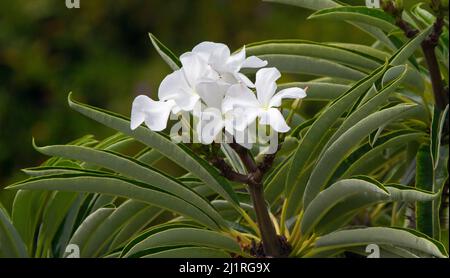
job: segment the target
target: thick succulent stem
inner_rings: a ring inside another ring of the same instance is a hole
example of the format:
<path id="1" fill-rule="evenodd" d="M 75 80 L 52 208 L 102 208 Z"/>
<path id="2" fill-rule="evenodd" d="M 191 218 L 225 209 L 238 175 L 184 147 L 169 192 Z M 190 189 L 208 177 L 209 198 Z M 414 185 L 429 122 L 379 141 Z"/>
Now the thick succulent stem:
<path id="1" fill-rule="evenodd" d="M 269 211 L 264 196 L 264 189 L 262 179 L 265 171 L 269 169 L 274 159 L 274 155 L 267 155 L 260 166 L 257 165 L 248 150 L 233 142 L 231 146 L 239 156 L 249 173 L 247 182 L 248 186 L 248 190 L 250 193 L 255 212 L 257 217 L 257 222 L 261 235 L 265 255 L 269 257 L 281 257 L 286 256 L 281 239 L 277 234 L 274 226 L 269 214 Z"/>

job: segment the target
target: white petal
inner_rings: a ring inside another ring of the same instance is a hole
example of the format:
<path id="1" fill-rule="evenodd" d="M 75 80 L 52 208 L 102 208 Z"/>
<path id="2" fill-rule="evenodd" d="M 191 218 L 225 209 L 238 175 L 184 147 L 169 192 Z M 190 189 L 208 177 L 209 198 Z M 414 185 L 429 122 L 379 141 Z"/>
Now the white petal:
<path id="1" fill-rule="evenodd" d="M 235 78 L 240 81 L 248 87 L 251 88 L 255 88 L 255 84 L 245 75 L 241 73 L 239 73 L 239 72 L 235 74 Z"/>
<path id="2" fill-rule="evenodd" d="M 177 70 L 172 73 L 166 76 L 161 83 L 158 90 L 158 96 L 160 100 L 166 100 L 173 99 L 180 91 L 180 89 L 187 90 L 189 89 L 189 86 L 182 71 L 183 70 Z"/>
<path id="3" fill-rule="evenodd" d="M 182 65 L 182 70 L 190 87 L 194 87 L 199 81 L 207 76 L 207 72 L 209 68 L 205 62 L 200 56 L 192 52 L 188 52 L 183 54 L 180 58 Z"/>
<path id="4" fill-rule="evenodd" d="M 242 63 L 241 67 L 244 68 L 258 68 L 265 67 L 268 63 L 268 62 L 259 58 L 255 56 L 250 56 Z"/>
<path id="5" fill-rule="evenodd" d="M 155 101 L 144 95 L 140 95 L 133 101 L 131 117 L 131 129 L 136 129 L 144 121 L 149 128 L 154 131 L 160 131 L 166 128 L 169 115 L 174 105 L 174 101 Z"/>
<path id="6" fill-rule="evenodd" d="M 225 94 L 228 87 L 228 85 L 222 83 L 216 82 L 201 82 L 196 86 L 196 90 L 197 92 L 200 97 L 208 107 L 213 107 L 219 109 L 221 109 L 222 102 Z"/>
<path id="7" fill-rule="evenodd" d="M 264 68 L 257 71 L 256 76 L 256 81 L 255 86 L 256 84 L 257 95 L 258 99 L 263 106 L 268 106 L 270 100 L 275 92 L 277 87 L 276 82 L 281 76 L 280 72 L 276 68 L 272 67 L 273 68 Z"/>
<path id="8" fill-rule="evenodd" d="M 246 54 L 245 47 L 245 45 L 240 51 L 230 56 L 227 62 L 227 66 L 231 73 L 232 72 L 236 72 L 240 70 L 243 63 L 244 63 Z"/>
<path id="9" fill-rule="evenodd" d="M 215 69 L 213 70 L 222 71 L 226 71 L 226 65 L 227 61 L 230 57 L 230 51 L 228 47 L 224 44 L 220 43 L 208 42 L 202 42 L 192 49 L 194 50 L 191 51 L 199 55 L 210 65 Z"/>
<path id="10" fill-rule="evenodd" d="M 150 106 L 151 100 L 150 98 L 144 95 L 138 95 L 134 100 L 132 104 L 132 105 L 131 117 L 130 126 L 133 131 L 135 129 L 143 123 L 145 119 L 145 113 L 146 109 Z"/>
<path id="11" fill-rule="evenodd" d="M 175 95 L 174 95 L 173 99 L 178 107 L 182 110 L 185 111 L 192 111 L 198 102 L 200 98 L 200 96 L 193 91 L 191 90 L 189 91 L 180 91 Z"/>
<path id="12" fill-rule="evenodd" d="M 204 144 L 211 144 L 220 132 L 222 131 L 224 124 L 222 117 L 221 111 L 217 109 L 213 108 L 207 108 L 202 112 L 200 116 L 200 120 L 196 128 L 200 141 Z"/>
<path id="13" fill-rule="evenodd" d="M 277 107 L 281 105 L 282 98 L 283 99 L 288 98 L 293 99 L 297 99 L 306 97 L 306 93 L 303 89 L 295 87 L 296 88 L 290 88 L 282 90 L 275 94 L 272 98 L 269 103 L 269 107 Z"/>
<path id="14" fill-rule="evenodd" d="M 290 127 L 287 125 L 285 120 L 283 116 L 279 110 L 275 108 L 271 108 L 266 111 L 260 115 L 260 124 L 266 125 L 270 125 L 275 131 L 282 133 L 284 133 L 290 130 Z"/>
<path id="15" fill-rule="evenodd" d="M 260 105 L 254 93 L 249 89 L 245 86 L 241 84 L 237 84 L 230 87 L 227 92 L 222 104 L 222 110 L 224 113 L 233 109 L 240 107 L 244 108 L 255 107 L 259 107 Z"/>

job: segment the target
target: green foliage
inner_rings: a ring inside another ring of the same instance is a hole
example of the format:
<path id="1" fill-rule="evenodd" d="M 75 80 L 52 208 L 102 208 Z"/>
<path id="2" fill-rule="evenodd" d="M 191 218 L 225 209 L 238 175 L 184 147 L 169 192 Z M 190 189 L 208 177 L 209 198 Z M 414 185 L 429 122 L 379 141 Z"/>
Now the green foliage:
<path id="1" fill-rule="evenodd" d="M 434 20 L 419 6 L 414 7 L 409 15 L 421 31 L 412 39 L 407 39 L 398 31 L 392 16 L 380 10 L 338 4 L 332 1 L 269 0 L 317 10 L 310 18 L 330 18 L 351 23 L 370 33 L 376 39 L 373 45 L 338 43 L 319 43 L 302 40 L 273 40 L 254 43 L 247 46 L 248 53 L 265 59 L 285 73 L 292 73 L 294 81 L 280 86 L 279 90 L 291 84 L 311 87 L 300 107 L 285 102 L 283 109 L 292 116 L 292 130 L 285 138 L 270 170 L 263 180 L 265 195 L 277 233 L 285 237 L 292 257 L 343 257 L 349 252 L 365 256 L 367 244 L 378 244 L 381 257 L 448 257 L 448 248 L 440 236 L 448 232 L 448 219 L 440 217 L 445 209 L 445 186 L 448 182 L 448 133 L 445 129 L 445 121 L 448 117 L 448 105 L 444 112 L 434 107 L 429 75 L 418 50 L 431 32 Z M 34 146 L 37 151 L 51 157 L 40 166 L 24 169 L 29 178 L 6 187 L 16 193 L 10 217 L 6 209 L 0 208 L 1 257 L 62 257 L 70 255 L 65 249 L 70 243 L 79 246 L 81 257 L 252 257 L 252 242 L 262 240 L 246 185 L 228 182 L 193 145 L 172 142 L 167 134 L 154 132 L 143 126 L 131 131 L 128 117 L 76 101 L 69 95 L 69 107 L 117 133 L 103 140 L 96 140 L 89 135 L 64 145 Z M 151 43 L 171 69 L 176 69 L 180 63 L 171 50 L 150 33 Z M 244 168 L 238 154 L 228 144 L 216 149 L 235 170 L 242 173 Z M 445 35 L 438 46 L 442 54 L 446 51 Z M 298 74 L 311 75 L 309 80 L 297 80 Z M 258 160 L 263 155 L 252 149 L 252 155 Z M 445 69 L 446 62 L 441 54 L 438 62 Z"/>

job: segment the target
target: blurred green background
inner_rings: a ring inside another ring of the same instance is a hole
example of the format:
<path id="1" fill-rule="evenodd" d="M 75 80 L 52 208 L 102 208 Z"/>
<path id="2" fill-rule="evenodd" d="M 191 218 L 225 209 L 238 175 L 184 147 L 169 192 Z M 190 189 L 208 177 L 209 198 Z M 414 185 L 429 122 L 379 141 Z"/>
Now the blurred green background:
<path id="1" fill-rule="evenodd" d="M 322 42 L 331 41 L 341 41 L 361 43 L 371 43 L 371 38 L 352 26 L 344 23 L 306 20 L 311 11 L 298 8 L 254 0 L 81 0 L 81 9 L 67 9 L 64 0 L 1 0 L 0 5 L 0 188 L 20 177 L 20 168 L 35 166 L 46 158 L 34 151 L 31 145 L 31 138 L 35 137 L 39 145 L 64 143 L 88 133 L 93 133 L 100 138 L 113 133 L 67 108 L 66 98 L 71 90 L 78 100 L 128 115 L 133 98 L 138 94 L 155 95 L 160 81 L 170 71 L 151 46 L 147 33 L 152 32 L 178 55 L 189 50 L 198 43 L 207 40 L 227 43 L 232 50 L 245 44 L 261 40 L 297 38 Z M 364 0 L 343 2 L 363 5 Z"/>

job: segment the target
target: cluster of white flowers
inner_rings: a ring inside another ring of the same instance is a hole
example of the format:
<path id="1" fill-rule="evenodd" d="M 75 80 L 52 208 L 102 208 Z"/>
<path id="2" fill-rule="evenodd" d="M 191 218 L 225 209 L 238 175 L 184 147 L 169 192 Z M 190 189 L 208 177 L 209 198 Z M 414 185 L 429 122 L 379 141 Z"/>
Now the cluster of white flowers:
<path id="1" fill-rule="evenodd" d="M 191 52 L 184 53 L 180 58 L 182 67 L 167 76 L 160 85 L 158 92 L 159 101 L 155 101 L 144 95 L 140 95 L 133 101 L 131 116 L 131 129 L 135 129 L 144 122 L 152 131 L 160 131 L 166 128 L 170 113 L 177 114 L 184 111 L 191 113 L 197 120 L 196 130 L 199 141 L 205 144 L 210 144 L 222 134 L 224 130 L 228 135 L 235 136 L 245 130 L 258 119 L 258 125 L 270 126 L 273 131 L 284 133 L 290 129 L 279 109 L 283 98 L 296 99 L 306 97 L 304 89 L 296 88 L 285 89 L 276 93 L 277 88 L 276 81 L 281 76 L 279 71 L 275 68 L 263 68 L 268 63 L 254 56 L 246 58 L 245 47 L 237 53 L 231 54 L 229 49 L 225 44 L 210 42 L 202 42 L 193 48 Z M 239 71 L 243 68 L 260 68 L 256 74 L 255 84 Z M 247 143 L 236 141 L 244 146 L 249 147 Z"/>

